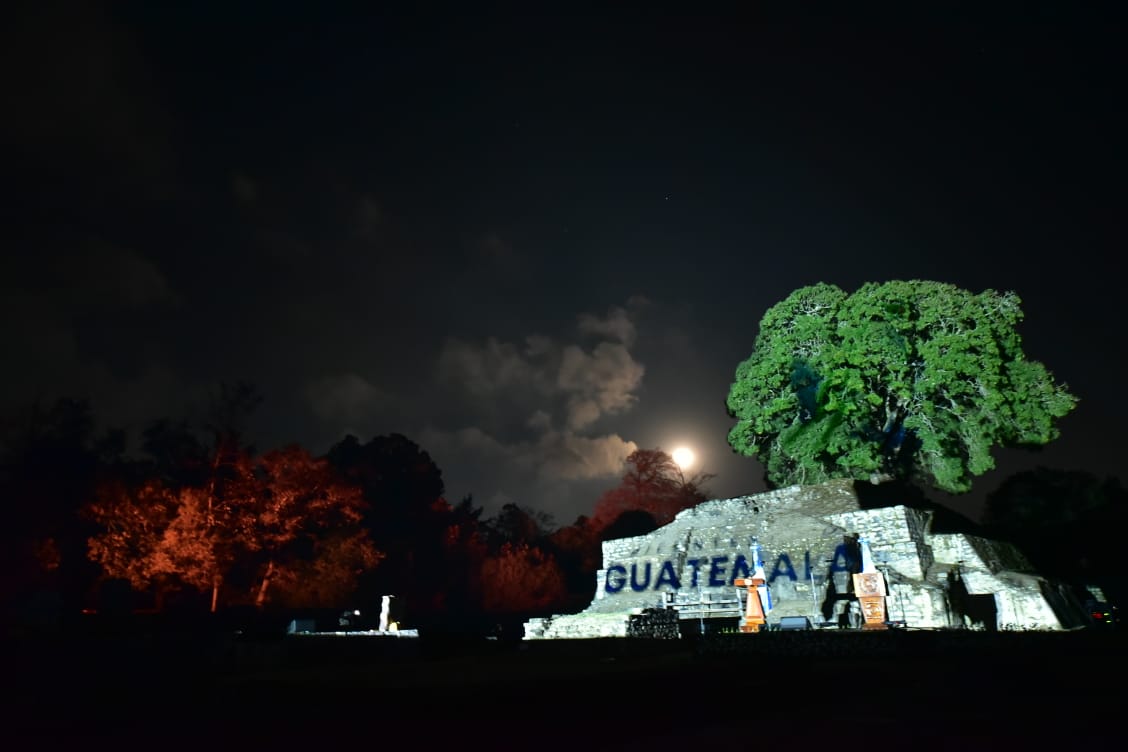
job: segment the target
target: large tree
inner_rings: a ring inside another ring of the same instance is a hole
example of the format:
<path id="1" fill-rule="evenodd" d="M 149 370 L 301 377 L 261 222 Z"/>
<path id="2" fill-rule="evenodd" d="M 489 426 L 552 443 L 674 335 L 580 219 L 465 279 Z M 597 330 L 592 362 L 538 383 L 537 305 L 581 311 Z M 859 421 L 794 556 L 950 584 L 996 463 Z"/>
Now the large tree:
<path id="1" fill-rule="evenodd" d="M 919 481 L 954 494 L 970 490 L 972 478 L 994 468 L 993 447 L 1042 446 L 1058 436 L 1056 422 L 1074 407 L 1077 399 L 1039 362 L 1026 358 L 1017 328 L 1023 316 L 1018 295 L 987 290 L 977 295 L 949 284 L 917 280 L 865 284 L 851 296 L 832 284 L 818 284 L 797 290 L 764 314 L 751 357 L 739 365 L 727 402 L 729 414 L 738 420 L 728 437 L 735 451 L 764 462 L 768 481 L 775 485 L 818 482 L 834 478 L 880 479 L 894 477 Z"/>
<path id="2" fill-rule="evenodd" d="M 387 556 L 363 585 L 362 592 L 374 600 L 384 594 L 396 594 L 407 618 L 416 625 L 451 618 L 451 604 L 460 600 L 461 594 L 451 593 L 476 574 L 456 569 L 466 563 L 452 540 L 471 543 L 477 518 L 467 504 L 454 508 L 443 498 L 444 486 L 441 470 L 420 446 L 401 434 L 374 437 L 364 444 L 351 434 L 333 446 L 328 453 L 329 462 L 338 472 L 361 488 L 369 507 L 361 524 L 368 529 L 375 544 Z"/>
<path id="3" fill-rule="evenodd" d="M 381 558 L 360 523 L 366 505 L 358 488 L 340 479 L 325 459 L 313 458 L 301 447 L 290 447 L 253 459 L 242 452 L 230 460 L 222 488 L 174 487 L 154 478 L 134 487 L 120 482 L 104 484 L 84 513 L 102 529 L 89 540 L 89 555 L 110 577 L 127 579 L 137 588 L 161 594 L 183 587 L 213 594 L 212 610 L 221 585 L 229 603 L 253 603 L 261 608 L 271 601 L 295 605 L 337 605 L 357 586 L 359 575 L 375 567 Z"/>

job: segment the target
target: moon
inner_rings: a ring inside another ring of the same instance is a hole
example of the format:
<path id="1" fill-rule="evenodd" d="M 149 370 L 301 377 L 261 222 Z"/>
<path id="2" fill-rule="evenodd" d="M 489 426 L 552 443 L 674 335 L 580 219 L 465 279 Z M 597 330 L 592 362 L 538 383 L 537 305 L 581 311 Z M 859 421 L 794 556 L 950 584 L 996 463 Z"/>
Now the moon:
<path id="1" fill-rule="evenodd" d="M 695 455 L 693 451 L 686 447 L 679 447 L 672 452 L 672 458 L 677 465 L 682 469 L 686 469 L 692 465 L 695 459 Z"/>

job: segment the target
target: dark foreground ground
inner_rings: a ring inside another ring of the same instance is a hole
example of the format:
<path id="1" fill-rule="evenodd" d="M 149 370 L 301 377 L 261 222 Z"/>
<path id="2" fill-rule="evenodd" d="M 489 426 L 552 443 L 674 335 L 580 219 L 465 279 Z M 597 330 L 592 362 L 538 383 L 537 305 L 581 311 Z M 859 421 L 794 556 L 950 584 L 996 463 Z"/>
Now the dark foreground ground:
<path id="1" fill-rule="evenodd" d="M 7 749 L 64 749 L 429 750 L 445 744 L 473 750 L 739 750 L 743 749 L 910 750 L 1112 749 L 1121 747 L 1128 711 L 1124 678 L 1128 646 L 1124 633 L 850 633 L 835 632 L 716 636 L 690 641 L 643 642 L 622 640 L 516 643 L 427 638 L 416 640 L 293 637 L 265 639 L 108 634 L 8 640 L 4 663 Z"/>

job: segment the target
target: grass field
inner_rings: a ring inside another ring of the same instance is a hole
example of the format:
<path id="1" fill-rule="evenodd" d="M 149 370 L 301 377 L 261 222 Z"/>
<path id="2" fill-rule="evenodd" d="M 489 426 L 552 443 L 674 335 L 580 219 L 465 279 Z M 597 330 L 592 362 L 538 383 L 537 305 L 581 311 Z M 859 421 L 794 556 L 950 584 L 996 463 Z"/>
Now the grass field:
<path id="1" fill-rule="evenodd" d="M 1089 749 L 1121 740 L 1128 710 L 1123 674 L 1128 645 L 1122 633 L 1017 634 L 937 633 L 866 634 L 833 632 L 719 636 L 693 641 L 584 640 L 511 643 L 430 639 L 387 641 L 359 638 L 288 638 L 242 641 L 163 637 L 29 640 L 8 647 L 15 737 L 45 750 L 95 744 L 120 749 L 189 749 L 318 750 L 360 745 L 362 749 L 429 750 L 439 745 L 494 750 L 759 749 L 768 744 L 781 749 Z"/>

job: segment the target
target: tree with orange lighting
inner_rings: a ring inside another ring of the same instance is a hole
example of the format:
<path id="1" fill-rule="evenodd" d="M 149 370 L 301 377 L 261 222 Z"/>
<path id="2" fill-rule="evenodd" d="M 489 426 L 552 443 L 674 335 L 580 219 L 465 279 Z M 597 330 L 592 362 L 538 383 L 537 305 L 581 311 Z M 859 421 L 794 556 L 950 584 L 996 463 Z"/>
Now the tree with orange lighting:
<path id="1" fill-rule="evenodd" d="M 487 613 L 523 613 L 543 610 L 564 600 L 567 593 L 564 577 L 554 558 L 537 547 L 522 543 L 504 543 L 496 554 L 486 559 L 482 566 L 483 607 Z"/>
<path id="2" fill-rule="evenodd" d="M 248 602 L 261 607 L 274 600 L 294 605 L 333 605 L 355 587 L 360 574 L 375 567 L 381 557 L 360 525 L 365 503 L 359 489 L 338 479 L 324 459 L 314 458 L 297 446 L 252 459 L 243 453 L 229 461 L 222 486 L 170 488 L 152 479 L 133 489 L 121 484 L 104 487 L 85 513 L 104 530 L 89 540 L 89 555 L 110 577 L 127 579 L 138 589 L 156 589 L 160 594 L 182 586 L 203 592 L 211 591 L 214 611 L 220 587 L 229 592 L 228 602 Z"/>
<path id="3" fill-rule="evenodd" d="M 360 574 L 374 568 L 381 558 L 361 526 L 366 504 L 360 489 L 339 480 L 325 459 L 311 457 L 304 449 L 295 446 L 265 454 L 254 464 L 244 498 L 237 500 L 239 537 L 248 554 L 243 561 L 252 565 L 255 606 L 264 606 L 272 589 L 306 590 L 300 580 L 315 571 L 321 575 L 319 601 L 326 602 L 326 588 L 336 597 L 354 587 Z"/>

